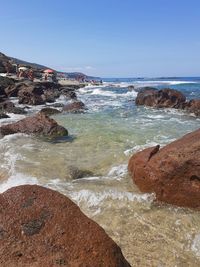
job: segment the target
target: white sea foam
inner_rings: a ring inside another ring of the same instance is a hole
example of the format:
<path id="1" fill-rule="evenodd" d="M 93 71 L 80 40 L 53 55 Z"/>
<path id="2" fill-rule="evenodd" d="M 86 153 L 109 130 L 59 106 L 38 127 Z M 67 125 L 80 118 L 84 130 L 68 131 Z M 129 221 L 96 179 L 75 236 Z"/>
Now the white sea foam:
<path id="1" fill-rule="evenodd" d="M 128 192 L 118 191 L 120 190 L 114 189 L 106 190 L 98 192 L 90 191 L 92 190 L 83 189 L 79 191 L 74 191 L 70 193 L 70 197 L 80 206 L 81 202 L 86 202 L 88 207 L 92 207 L 101 205 L 102 202 L 110 199 L 115 200 L 119 200 L 118 205 L 122 204 L 123 205 L 124 205 L 124 201 L 133 202 L 145 202 L 152 203 L 156 197 L 152 194 L 139 194 Z"/>
<path id="2" fill-rule="evenodd" d="M 195 237 L 192 242 L 191 249 L 194 254 L 199 258 L 200 256 L 200 234 L 196 234 Z"/>
<path id="3" fill-rule="evenodd" d="M 0 184 L 0 193 L 4 192 L 10 188 L 13 188 L 11 187 L 27 184 L 38 184 L 38 181 L 36 177 L 29 177 L 25 175 L 20 173 L 17 173 L 11 176 L 5 181 L 1 183 Z"/>
<path id="4" fill-rule="evenodd" d="M 153 141 L 151 142 L 147 142 L 146 144 L 142 145 L 136 145 L 133 147 L 124 151 L 124 154 L 127 156 L 129 156 L 137 152 L 144 150 L 145 148 L 152 147 L 157 145 L 159 144 Z"/>
<path id="5" fill-rule="evenodd" d="M 111 168 L 108 174 L 108 177 L 115 177 L 120 178 L 124 177 L 127 173 L 128 172 L 127 168 L 127 164 L 120 164 L 122 165 L 115 166 Z"/>

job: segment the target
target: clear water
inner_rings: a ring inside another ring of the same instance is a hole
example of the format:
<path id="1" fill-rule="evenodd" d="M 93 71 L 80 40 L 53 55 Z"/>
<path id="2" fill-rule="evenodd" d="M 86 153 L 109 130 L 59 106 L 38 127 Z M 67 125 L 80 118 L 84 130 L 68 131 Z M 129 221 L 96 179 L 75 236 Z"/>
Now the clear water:
<path id="1" fill-rule="evenodd" d="M 145 148 L 156 144 L 165 145 L 187 133 L 199 128 L 199 119 L 190 114 L 171 109 L 156 109 L 141 107 L 136 107 L 134 102 L 137 92 L 128 89 L 128 85 L 135 85 L 136 89 L 142 86 L 169 87 L 183 91 L 188 99 L 200 97 L 200 78 L 187 78 L 169 79 L 107 79 L 102 87 L 90 87 L 79 89 L 78 96 L 87 106 L 87 111 L 83 114 L 63 114 L 54 116 L 55 121 L 69 129 L 70 137 L 66 142 L 48 142 L 32 137 L 20 134 L 5 137 L 0 140 L 0 192 L 19 184 L 38 184 L 52 188 L 61 192 L 74 200 L 88 216 L 99 223 L 120 246 L 125 256 L 133 266 L 200 266 L 200 213 L 196 211 L 174 207 L 153 202 L 155 196 L 147 194 L 141 194 L 127 173 L 128 160 L 132 154 Z M 73 180 L 70 171 L 75 168 L 91 174 L 87 177 Z M 11 119 L 1 120 L 1 125 L 24 117 L 11 114 Z M 35 112 L 42 107 L 34 107 L 29 112 Z M 60 98 L 59 102 L 65 102 L 65 98 Z"/>

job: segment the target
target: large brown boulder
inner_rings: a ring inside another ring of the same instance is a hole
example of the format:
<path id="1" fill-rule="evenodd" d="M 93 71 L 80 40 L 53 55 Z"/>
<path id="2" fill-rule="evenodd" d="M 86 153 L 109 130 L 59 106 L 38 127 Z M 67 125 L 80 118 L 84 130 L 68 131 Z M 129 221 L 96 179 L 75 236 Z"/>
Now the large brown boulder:
<path id="1" fill-rule="evenodd" d="M 31 83 L 33 84 L 25 84 L 21 85 L 20 89 L 18 92 L 19 105 L 20 104 L 36 105 L 40 105 L 45 104 L 45 99 L 42 98 L 42 96 L 44 92 L 44 88 L 41 84 L 37 84 Z"/>
<path id="2" fill-rule="evenodd" d="M 131 267 L 123 256 L 121 250 L 99 225 L 84 215 L 78 207 L 71 200 L 57 192 L 49 189 L 34 185 L 25 185 L 12 188 L 0 195 L 0 267 L 40 267 L 44 266 L 53 267 L 59 266 L 78 267 Z"/>
<path id="3" fill-rule="evenodd" d="M 145 89 L 140 91 L 137 96 L 135 101 L 136 105 L 142 105 L 154 107 L 159 108 L 182 108 L 183 103 L 185 103 L 186 99 L 186 97 L 180 92 L 176 90 L 172 89 L 168 89 L 168 88 L 160 90 L 157 90 L 153 88 L 147 88 Z"/>
<path id="4" fill-rule="evenodd" d="M 148 148 L 132 156 L 129 162 L 128 168 L 135 183 L 139 188 L 143 192 L 155 193 L 157 200 L 180 206 L 184 206 L 196 208 L 200 208 L 200 129 L 186 135 L 180 139 L 171 143 L 163 148 L 159 149 L 159 146 Z"/>
<path id="5" fill-rule="evenodd" d="M 200 99 L 193 99 L 186 103 L 185 108 L 185 110 L 196 115 L 196 116 L 200 116 Z"/>
<path id="6" fill-rule="evenodd" d="M 17 122 L 10 124 L 4 125 L 0 127 L 0 134 L 4 136 L 10 134 L 21 133 L 39 135 L 51 137 L 67 136 L 68 134 L 67 130 L 63 127 L 59 125 L 58 125 L 56 121 L 50 118 L 43 113 L 39 113 L 34 116 L 25 118 Z"/>

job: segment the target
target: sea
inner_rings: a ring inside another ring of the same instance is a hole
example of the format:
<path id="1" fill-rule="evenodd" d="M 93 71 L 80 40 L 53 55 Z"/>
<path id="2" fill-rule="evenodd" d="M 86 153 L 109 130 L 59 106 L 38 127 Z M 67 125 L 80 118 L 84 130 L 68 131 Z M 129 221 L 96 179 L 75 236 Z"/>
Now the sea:
<path id="1" fill-rule="evenodd" d="M 66 138 L 51 141 L 23 134 L 8 135 L 0 139 L 0 193 L 14 186 L 25 184 L 38 184 L 59 191 L 74 201 L 86 215 L 103 227 L 107 233 L 121 248 L 124 255 L 132 266 L 180 267 L 189 266 L 200 266 L 200 212 L 191 209 L 183 208 L 156 202 L 154 194 L 145 194 L 140 192 L 129 175 L 127 169 L 129 158 L 135 153 L 144 149 L 158 144 L 164 146 L 186 134 L 200 128 L 200 119 L 181 110 L 167 108 L 159 109 L 135 105 L 135 99 L 140 88 L 147 86 L 159 88 L 170 88 L 179 90 L 185 94 L 187 99 L 200 98 L 200 77 L 189 77 L 175 78 L 164 77 L 162 78 L 122 78 L 104 79 L 102 85 L 96 86 L 90 85 L 77 91 L 78 99 L 85 103 L 87 110 L 83 113 L 70 114 L 64 113 L 52 116 L 58 123 L 68 129 L 70 135 Z M 0 125 L 6 124 L 22 119 L 24 115 L 9 114 L 10 119 L 0 119 Z M 27 108 L 28 116 L 36 113 L 44 106 L 31 106 Z M 55 102 L 65 104 L 69 101 L 62 96 Z M 12 100 L 18 107 L 17 99 L 13 98 Z"/>

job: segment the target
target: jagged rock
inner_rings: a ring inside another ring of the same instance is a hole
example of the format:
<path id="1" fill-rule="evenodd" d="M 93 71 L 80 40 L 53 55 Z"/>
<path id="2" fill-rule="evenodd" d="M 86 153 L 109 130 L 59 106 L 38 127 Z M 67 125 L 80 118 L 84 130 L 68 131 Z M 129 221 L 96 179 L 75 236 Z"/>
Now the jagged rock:
<path id="1" fill-rule="evenodd" d="M 0 105 L 0 111 L 9 113 L 20 114 L 27 114 L 27 113 L 24 109 L 19 107 L 15 107 L 14 103 L 8 100 L 1 102 Z"/>
<path id="2" fill-rule="evenodd" d="M 134 181 L 141 191 L 150 193 L 155 192 L 157 200 L 180 206 L 184 206 L 196 208 L 200 208 L 200 129 L 184 136 L 180 139 L 171 143 L 160 149 L 159 146 L 149 148 L 137 153 L 131 157 L 128 168 Z"/>
<path id="3" fill-rule="evenodd" d="M 190 100 L 189 103 L 188 101 L 184 107 L 185 110 L 191 113 L 193 113 L 197 116 L 200 116 L 200 99 L 192 99 L 194 100 Z"/>
<path id="4" fill-rule="evenodd" d="M 125 259 L 120 249 L 99 225 L 84 215 L 79 208 L 71 200 L 57 192 L 49 189 L 34 185 L 24 185 L 12 188 L 0 195 L 0 210 L 1 214 L 0 219 L 0 267 L 29 266 L 35 267 L 46 266 L 61 266 L 76 267 L 81 266 L 86 267 L 131 267 Z"/>
<path id="5" fill-rule="evenodd" d="M 57 122 L 44 114 L 39 112 L 39 113 L 34 116 L 25 118 L 17 122 L 11 124 L 0 126 L 0 131 L 1 135 L 5 135 L 17 133 L 22 133 L 46 136 L 54 138 L 55 137 L 63 136 L 67 136 L 68 134 L 67 130 L 63 127 L 57 124 Z"/>
<path id="6" fill-rule="evenodd" d="M 63 109 L 64 112 L 75 113 L 84 112 L 85 108 L 85 104 L 84 103 L 80 101 L 76 101 L 76 102 L 71 103 L 64 106 Z"/>
<path id="7" fill-rule="evenodd" d="M 167 89 L 158 90 L 154 88 L 145 88 L 139 92 L 137 96 L 135 101 L 136 105 L 141 105 L 150 106 L 158 108 L 182 108 L 182 106 L 185 102 L 186 101 L 186 97 L 180 92 L 176 90 L 165 88 Z"/>

